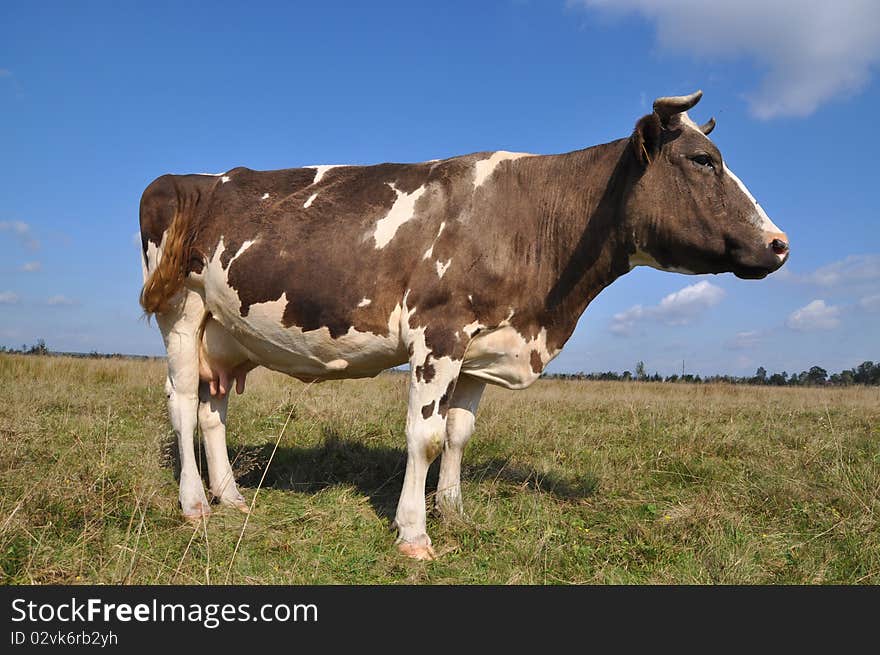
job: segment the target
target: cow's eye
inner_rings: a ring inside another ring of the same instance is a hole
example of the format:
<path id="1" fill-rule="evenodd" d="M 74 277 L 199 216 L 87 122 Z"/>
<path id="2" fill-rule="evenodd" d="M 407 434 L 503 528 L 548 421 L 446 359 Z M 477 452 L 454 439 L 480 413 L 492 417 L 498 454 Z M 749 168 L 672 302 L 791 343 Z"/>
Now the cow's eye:
<path id="1" fill-rule="evenodd" d="M 716 169 L 712 160 L 708 155 L 704 154 L 698 154 L 691 157 L 691 161 L 692 161 L 697 165 L 706 167 L 713 170 Z"/>

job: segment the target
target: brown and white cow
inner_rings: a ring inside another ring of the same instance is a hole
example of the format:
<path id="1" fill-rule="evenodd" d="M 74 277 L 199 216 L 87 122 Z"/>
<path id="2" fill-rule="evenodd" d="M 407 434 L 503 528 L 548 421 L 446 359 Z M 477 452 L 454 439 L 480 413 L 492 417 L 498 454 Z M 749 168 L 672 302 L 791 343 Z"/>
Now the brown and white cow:
<path id="1" fill-rule="evenodd" d="M 601 290 L 638 265 L 695 274 L 731 272 L 742 278 L 762 278 L 779 268 L 788 256 L 787 240 L 725 163 L 708 136 L 715 122 L 698 127 L 685 114 L 702 97 L 699 91 L 688 96 L 660 98 L 627 139 L 555 156 L 486 152 L 421 163 L 365 166 L 323 166 L 267 171 L 237 168 L 220 175 L 166 175 L 155 180 L 142 195 L 140 218 L 145 274 L 141 304 L 156 316 L 168 353 L 167 403 L 181 452 L 180 503 L 187 517 L 209 514 L 209 506 L 196 466 L 192 439 L 198 424 L 204 436 L 212 492 L 221 502 L 248 509 L 235 484 L 225 445 L 226 400 L 233 380 L 241 393 L 248 370 L 261 365 L 307 381 L 364 377 L 407 362 L 411 369 L 406 427 L 407 467 L 395 520 L 400 551 L 417 559 L 434 556 L 426 529 L 425 482 L 429 463 L 443 453 L 436 503 L 444 513 L 461 510 L 460 463 L 486 382 L 519 390 L 532 384 L 569 339 L 582 312 Z"/>

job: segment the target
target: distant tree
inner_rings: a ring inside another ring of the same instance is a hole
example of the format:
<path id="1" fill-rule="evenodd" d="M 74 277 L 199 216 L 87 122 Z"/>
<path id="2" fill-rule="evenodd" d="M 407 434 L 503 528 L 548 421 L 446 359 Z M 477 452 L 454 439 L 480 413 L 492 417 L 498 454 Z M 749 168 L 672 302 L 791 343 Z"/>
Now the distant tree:
<path id="1" fill-rule="evenodd" d="M 25 351 L 27 354 L 36 355 L 45 355 L 49 352 L 45 342 L 43 339 L 38 339 L 36 343 Z"/>
<path id="2" fill-rule="evenodd" d="M 645 365 L 641 360 L 637 362 L 635 369 L 635 377 L 639 380 L 643 380 L 647 379 L 647 375 Z"/>
<path id="3" fill-rule="evenodd" d="M 828 374 L 826 370 L 818 366 L 813 366 L 806 374 L 808 384 L 820 385 L 825 384 Z"/>
<path id="4" fill-rule="evenodd" d="M 622 375 L 621 379 L 628 381 L 632 379 L 632 374 L 629 370 L 625 370 Z"/>
<path id="5" fill-rule="evenodd" d="M 756 384 L 763 385 L 767 383 L 767 370 L 762 366 L 757 369 L 755 376 L 752 378 L 751 383 Z"/>
<path id="6" fill-rule="evenodd" d="M 859 384 L 872 385 L 880 384 L 880 363 L 876 364 L 869 360 L 862 362 L 853 372 L 854 381 Z"/>
<path id="7" fill-rule="evenodd" d="M 781 373 L 773 373 L 768 379 L 768 384 L 775 386 L 783 386 L 786 384 L 787 372 L 783 372 Z"/>

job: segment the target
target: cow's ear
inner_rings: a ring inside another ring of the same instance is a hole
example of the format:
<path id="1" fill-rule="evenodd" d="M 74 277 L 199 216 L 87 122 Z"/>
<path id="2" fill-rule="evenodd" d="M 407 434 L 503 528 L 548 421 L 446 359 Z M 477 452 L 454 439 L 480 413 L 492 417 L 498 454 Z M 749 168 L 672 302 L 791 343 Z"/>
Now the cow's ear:
<path id="1" fill-rule="evenodd" d="M 656 113 L 652 113 L 641 118 L 637 123 L 631 139 L 631 146 L 633 147 L 636 158 L 645 166 L 649 165 L 656 157 L 659 152 L 662 127 L 660 120 Z"/>

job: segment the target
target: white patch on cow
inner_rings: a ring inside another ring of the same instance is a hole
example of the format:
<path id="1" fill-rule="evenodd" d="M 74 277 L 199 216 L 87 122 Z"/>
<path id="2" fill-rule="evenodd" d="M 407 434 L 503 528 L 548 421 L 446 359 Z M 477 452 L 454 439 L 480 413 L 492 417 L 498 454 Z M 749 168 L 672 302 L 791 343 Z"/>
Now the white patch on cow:
<path id="1" fill-rule="evenodd" d="M 414 327 L 408 326 L 407 339 L 412 348 L 411 362 L 420 365 L 426 361 L 429 354 L 431 354 L 431 364 L 435 370 L 435 374 L 430 381 L 422 381 L 418 386 L 419 401 L 418 408 L 433 401 L 437 401 L 434 408 L 434 416 L 436 416 L 439 409 L 439 400 L 445 393 L 450 380 L 457 377 L 458 364 L 447 355 L 439 356 L 434 355 L 427 345 L 425 337 L 425 327 Z"/>
<path id="2" fill-rule="evenodd" d="M 225 171 L 221 173 L 199 173 L 199 175 L 209 176 L 218 177 L 225 175 Z"/>
<path id="3" fill-rule="evenodd" d="M 451 263 L 452 259 L 450 258 L 445 264 L 439 261 L 436 262 L 436 270 L 439 278 L 443 279 L 442 278 L 449 267 Z"/>
<path id="4" fill-rule="evenodd" d="M 467 335 L 470 339 L 477 332 L 485 327 L 483 324 L 476 320 L 464 326 L 462 329 Z"/>
<path id="5" fill-rule="evenodd" d="M 261 196 L 261 200 L 265 200 L 269 198 L 270 196 L 270 194 L 269 193 L 265 193 Z"/>
<path id="6" fill-rule="evenodd" d="M 377 222 L 374 234 L 376 249 L 384 248 L 393 238 L 400 226 L 415 217 L 415 207 L 417 200 L 426 192 L 426 187 L 422 186 L 408 194 L 397 189 L 393 183 L 388 183 L 389 187 L 397 193 L 397 198 L 386 216 Z"/>
<path id="7" fill-rule="evenodd" d="M 695 129 L 702 134 L 702 132 L 699 127 L 689 116 L 686 111 L 679 114 L 679 118 L 680 122 L 689 127 Z"/>
<path id="8" fill-rule="evenodd" d="M 469 294 L 468 297 L 468 301 L 472 303 L 473 302 L 473 298 L 472 294 Z"/>
<path id="9" fill-rule="evenodd" d="M 531 366 L 532 351 L 538 351 L 544 368 L 561 351 L 557 350 L 552 351 L 548 350 L 546 329 L 542 328 L 535 338 L 527 340 L 512 326 L 507 325 L 488 330 L 480 326 L 480 332 L 473 337 L 467 349 L 462 367 L 462 372 L 491 383 L 511 389 L 522 389 L 527 387 L 540 377 L 540 372 L 536 373 Z M 472 328 L 474 324 L 469 324 L 464 330 Z"/>
<path id="10" fill-rule="evenodd" d="M 445 228 L 446 222 L 442 221 L 439 227 L 438 232 L 433 241 L 431 245 L 428 249 L 424 254 L 422 259 L 426 260 L 431 258 L 433 254 L 433 249 Z"/>
<path id="11" fill-rule="evenodd" d="M 145 256 L 142 260 L 143 278 L 145 283 L 150 273 L 155 270 L 162 252 L 167 236 L 167 230 L 163 232 L 159 247 L 151 240 L 147 239 L 147 248 Z"/>
<path id="12" fill-rule="evenodd" d="M 236 253 L 229 261 L 226 268 L 240 256 L 256 242 L 255 238 L 254 240 L 248 240 L 244 241 Z M 222 243 L 222 237 L 221 240 Z"/>
<path id="13" fill-rule="evenodd" d="M 304 208 L 307 208 L 311 206 L 311 205 L 318 195 L 318 193 L 314 193 L 307 199 L 303 205 Z"/>
<path id="14" fill-rule="evenodd" d="M 224 184 L 230 181 L 230 177 L 226 175 L 223 175 L 221 178 L 221 183 L 225 183 Z"/>
<path id="15" fill-rule="evenodd" d="M 639 266 L 647 266 L 662 271 L 679 273 L 689 275 L 696 275 L 697 273 L 681 267 L 665 267 L 660 264 L 647 252 L 637 249 L 635 253 L 629 257 L 630 271 Z"/>
<path id="16" fill-rule="evenodd" d="M 764 231 L 770 233 L 783 233 L 772 221 L 741 180 L 725 165 L 724 168 L 725 173 L 731 178 L 753 204 L 756 210 L 756 214 L 753 219 L 754 224 Z"/>
<path id="17" fill-rule="evenodd" d="M 241 300 L 228 281 L 228 268 L 222 267 L 221 258 L 226 248 L 222 239 L 205 267 L 201 282 L 204 288 L 205 308 L 213 317 L 245 351 L 252 363 L 305 379 L 323 379 L 368 377 L 407 361 L 407 352 L 401 341 L 403 307 L 399 302 L 388 316 L 386 335 L 360 331 L 352 326 L 345 334 L 332 336 L 327 326 L 305 331 L 297 326 L 285 327 L 284 314 L 289 302 L 285 292 L 276 300 L 251 304 L 245 317 L 241 315 Z M 254 241 L 245 242 L 235 255 L 240 256 Z"/>
<path id="18" fill-rule="evenodd" d="M 497 151 L 486 159 L 480 160 L 475 163 L 475 168 L 474 189 L 478 188 L 489 178 L 500 163 L 507 160 L 514 160 L 519 158 L 533 156 L 528 153 L 516 153 L 505 151 Z"/>
<path id="19" fill-rule="evenodd" d="M 311 184 L 313 185 L 319 183 L 328 171 L 339 166 L 340 165 L 315 165 L 311 166 L 307 166 L 304 168 L 312 168 L 317 170 L 316 174 Z"/>
<path id="20" fill-rule="evenodd" d="M 365 297 L 356 305 L 360 308 L 368 306 L 371 304 L 371 299 Z"/>

